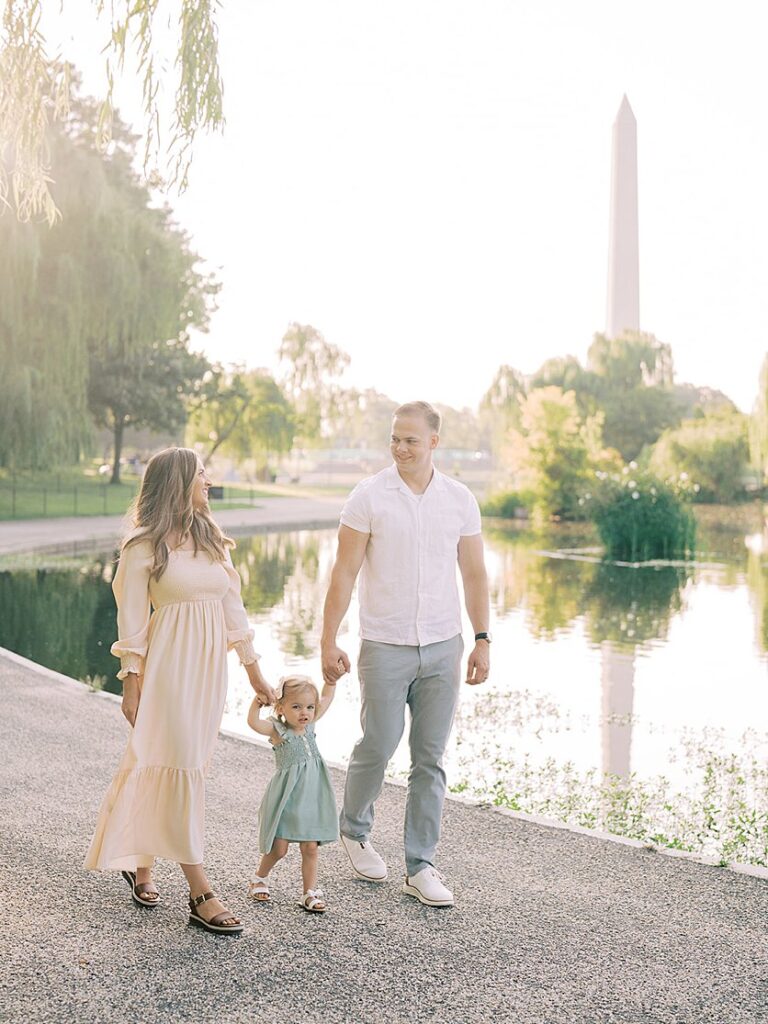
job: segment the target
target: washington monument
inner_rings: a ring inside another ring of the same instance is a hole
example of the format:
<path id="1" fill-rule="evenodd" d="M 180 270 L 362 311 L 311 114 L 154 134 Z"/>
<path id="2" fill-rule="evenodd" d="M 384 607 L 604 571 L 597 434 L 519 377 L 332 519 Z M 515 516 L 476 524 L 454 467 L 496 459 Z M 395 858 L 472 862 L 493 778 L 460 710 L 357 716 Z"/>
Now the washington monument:
<path id="1" fill-rule="evenodd" d="M 625 94 L 622 100 L 613 128 L 607 300 L 606 326 L 605 333 L 608 338 L 617 338 L 625 331 L 639 331 L 639 271 L 637 165 L 637 126 L 635 117 Z"/>

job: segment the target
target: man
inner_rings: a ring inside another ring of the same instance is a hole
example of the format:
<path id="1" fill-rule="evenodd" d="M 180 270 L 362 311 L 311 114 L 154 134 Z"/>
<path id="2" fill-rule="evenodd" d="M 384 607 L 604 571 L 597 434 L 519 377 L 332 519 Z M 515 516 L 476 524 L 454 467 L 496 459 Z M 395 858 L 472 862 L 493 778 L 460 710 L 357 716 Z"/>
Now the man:
<path id="1" fill-rule="evenodd" d="M 489 675 L 489 601 L 478 504 L 467 487 L 435 470 L 432 455 L 439 442 L 440 416 L 428 402 L 411 402 L 394 410 L 391 440 L 392 466 L 358 483 L 341 512 L 337 554 L 325 603 L 321 649 L 324 680 L 333 682 L 350 669 L 350 659 L 337 643 L 337 632 L 348 607 L 355 580 L 361 574 L 359 593 L 361 636 L 359 663 L 362 737 L 354 747 L 348 770 L 340 822 L 341 840 L 358 878 L 381 883 L 387 878 L 386 864 L 370 843 L 375 802 L 382 789 L 385 769 L 403 734 L 406 705 L 412 714 L 409 741 L 411 758 L 404 831 L 406 878 L 403 891 L 429 906 L 452 906 L 455 899 L 434 866 L 446 785 L 442 761 L 458 700 L 462 656 L 461 613 L 456 577 L 457 560 L 462 579 L 467 612 L 475 633 L 475 644 L 468 659 L 466 682 L 472 685 L 484 682 Z"/>

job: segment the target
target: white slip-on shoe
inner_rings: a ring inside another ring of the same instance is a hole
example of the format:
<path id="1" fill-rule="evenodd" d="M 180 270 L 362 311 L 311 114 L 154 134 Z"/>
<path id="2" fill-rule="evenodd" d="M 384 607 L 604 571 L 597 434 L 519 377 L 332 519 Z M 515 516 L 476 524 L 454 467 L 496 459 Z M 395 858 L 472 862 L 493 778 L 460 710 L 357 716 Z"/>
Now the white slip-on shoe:
<path id="1" fill-rule="evenodd" d="M 418 899 L 422 904 L 434 907 L 452 907 L 454 903 L 453 893 L 445 886 L 443 877 L 433 866 L 427 866 L 412 876 L 406 876 L 403 892 Z"/>
<path id="2" fill-rule="evenodd" d="M 353 870 L 358 877 L 364 880 L 377 883 L 386 881 L 387 876 L 387 868 L 385 862 L 369 842 L 363 842 L 352 839 L 342 834 L 341 842 L 350 860 Z"/>

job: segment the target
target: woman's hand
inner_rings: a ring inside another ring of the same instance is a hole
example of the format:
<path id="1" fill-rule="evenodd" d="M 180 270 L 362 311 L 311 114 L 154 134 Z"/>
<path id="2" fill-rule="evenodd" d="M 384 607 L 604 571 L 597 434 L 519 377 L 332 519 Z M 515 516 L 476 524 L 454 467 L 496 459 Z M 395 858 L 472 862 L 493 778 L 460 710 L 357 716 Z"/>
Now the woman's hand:
<path id="1" fill-rule="evenodd" d="M 262 706 L 266 706 L 274 704 L 276 700 L 276 695 L 273 689 L 267 682 L 262 674 L 257 660 L 254 662 L 244 666 L 257 699 Z"/>
<path id="2" fill-rule="evenodd" d="M 260 706 L 269 706 L 274 704 L 276 700 L 276 695 L 273 689 L 265 682 L 254 686 L 256 698 Z"/>
<path id="3" fill-rule="evenodd" d="M 121 710 L 124 716 L 132 727 L 134 727 L 140 699 L 140 691 L 137 673 L 128 673 L 123 680 L 123 690 Z"/>

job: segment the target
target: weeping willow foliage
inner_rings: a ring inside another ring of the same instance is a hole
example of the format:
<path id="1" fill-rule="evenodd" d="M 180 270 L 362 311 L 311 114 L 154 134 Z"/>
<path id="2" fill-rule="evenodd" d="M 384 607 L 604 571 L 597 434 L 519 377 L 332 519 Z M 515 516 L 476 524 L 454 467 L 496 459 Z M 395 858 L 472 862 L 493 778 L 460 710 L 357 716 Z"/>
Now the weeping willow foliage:
<path id="1" fill-rule="evenodd" d="M 138 183 L 132 164 L 135 140 L 118 122 L 108 154 L 96 147 L 99 113 L 96 103 L 75 100 L 66 122 L 49 128 L 48 145 L 57 166 L 56 201 L 64 216 L 51 228 L 45 223 L 0 216 L 0 425 L 0 466 L 39 468 L 77 461 L 88 438 L 90 419 L 87 404 L 89 359 L 119 360 L 161 340 L 184 338 L 187 325 L 206 327 L 208 311 L 207 298 L 216 289 L 194 270 L 197 258 L 189 249 L 186 237 L 173 225 L 169 210 L 150 207 L 150 193 Z"/>
<path id="2" fill-rule="evenodd" d="M 218 130 L 223 126 L 222 85 L 218 61 L 217 0 L 92 0 L 94 20 L 100 18 L 104 26 L 106 98 L 98 113 L 98 143 L 104 149 L 111 143 L 114 122 L 113 99 L 116 74 L 124 71 L 127 58 L 134 61 L 141 83 L 145 122 L 144 173 L 151 167 L 154 181 L 164 178 L 183 189 L 186 185 L 194 140 L 199 130 Z M 47 148 L 49 123 L 66 119 L 72 99 L 71 76 L 69 66 L 49 60 L 40 23 L 44 10 L 66 18 L 67 0 L 3 0 L 0 28 L 0 153 L 9 154 L 9 165 L 0 170 L 0 206 L 13 206 L 21 220 L 42 216 L 52 225 L 61 212 L 50 186 L 51 179 L 60 180 L 56 155 Z M 172 115 L 165 116 L 159 102 L 158 66 L 171 63 L 177 77 Z M 176 61 L 167 62 L 168 33 L 175 35 Z M 102 61 L 102 53 L 94 53 L 94 60 Z M 162 32 L 162 46 L 155 37 Z"/>

